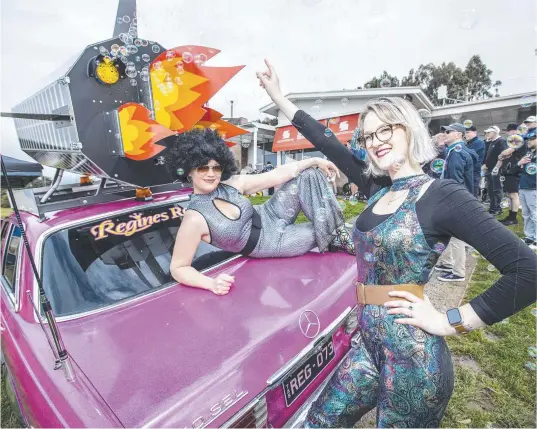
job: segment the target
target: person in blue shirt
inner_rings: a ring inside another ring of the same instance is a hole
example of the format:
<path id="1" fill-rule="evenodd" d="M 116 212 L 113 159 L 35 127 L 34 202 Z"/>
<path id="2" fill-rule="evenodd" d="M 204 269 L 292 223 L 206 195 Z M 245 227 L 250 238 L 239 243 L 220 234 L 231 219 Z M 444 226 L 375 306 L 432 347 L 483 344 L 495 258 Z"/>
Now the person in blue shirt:
<path id="1" fill-rule="evenodd" d="M 536 155 L 537 137 L 536 133 L 531 133 L 527 140 L 527 145 L 528 153 L 517 163 L 522 169 L 520 181 L 519 196 L 522 209 L 522 214 L 524 221 L 524 231 L 525 237 L 524 242 L 533 249 L 537 249 L 537 173 L 537 159 Z"/>
<path id="2" fill-rule="evenodd" d="M 474 164 L 479 162 L 477 152 L 467 148 L 463 139 L 463 135 L 466 131 L 465 127 L 459 123 L 454 123 L 447 126 L 442 126 L 441 129 L 445 135 L 444 140 L 438 140 L 439 145 L 444 145 L 446 148 L 446 156 L 444 164 L 444 168 L 441 175 L 441 179 L 451 179 L 466 187 L 467 191 L 474 195 Z M 466 253 L 465 243 L 457 238 L 453 237 L 439 259 L 435 269 L 443 272 L 437 279 L 444 282 L 461 282 L 465 280 Z"/>
<path id="3" fill-rule="evenodd" d="M 454 123 L 447 126 L 442 126 L 441 129 L 446 135 L 445 139 L 442 144 L 445 146 L 446 154 L 443 172 L 442 171 L 441 178 L 454 180 L 464 186 L 472 194 L 474 194 L 474 164 L 479 162 L 476 152 L 467 148 L 463 139 L 463 135 L 466 129 L 461 123 Z"/>
<path id="4" fill-rule="evenodd" d="M 474 196 L 478 197 L 480 188 L 479 184 L 481 179 L 481 167 L 483 163 L 485 155 L 485 145 L 484 141 L 478 138 L 477 134 L 477 130 L 475 126 L 470 127 L 466 128 L 464 135 L 466 142 L 466 147 L 472 150 L 476 153 L 478 160 L 474 165 Z"/>

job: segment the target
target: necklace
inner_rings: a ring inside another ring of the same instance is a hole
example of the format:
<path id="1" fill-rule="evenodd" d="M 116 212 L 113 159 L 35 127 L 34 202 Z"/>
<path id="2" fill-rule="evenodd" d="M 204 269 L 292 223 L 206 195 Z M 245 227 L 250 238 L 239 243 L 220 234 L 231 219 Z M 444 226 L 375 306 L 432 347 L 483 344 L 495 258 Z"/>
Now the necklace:
<path id="1" fill-rule="evenodd" d="M 389 191 L 394 194 L 395 192 L 400 191 L 409 190 L 414 188 L 418 188 L 432 179 L 424 173 L 400 178 L 393 180 L 392 184 Z M 399 200 L 408 196 L 408 192 L 403 192 L 402 194 L 393 198 L 387 202 L 387 205 L 390 205 Z"/>
<path id="2" fill-rule="evenodd" d="M 388 205 L 390 205 L 396 201 L 406 196 L 405 195 L 403 192 L 403 194 L 394 198 L 387 202 Z"/>

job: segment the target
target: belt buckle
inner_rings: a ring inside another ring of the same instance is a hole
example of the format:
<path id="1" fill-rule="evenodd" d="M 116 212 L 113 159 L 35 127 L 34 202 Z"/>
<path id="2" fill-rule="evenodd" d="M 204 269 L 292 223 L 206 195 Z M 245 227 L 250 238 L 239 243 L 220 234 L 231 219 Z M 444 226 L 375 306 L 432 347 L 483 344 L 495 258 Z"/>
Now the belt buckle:
<path id="1" fill-rule="evenodd" d="M 359 297 L 358 299 L 359 303 L 363 304 L 367 303 L 366 302 L 365 286 L 363 283 L 359 282 L 357 282 L 358 293 Z M 360 298 L 361 296 L 361 300 Z"/>

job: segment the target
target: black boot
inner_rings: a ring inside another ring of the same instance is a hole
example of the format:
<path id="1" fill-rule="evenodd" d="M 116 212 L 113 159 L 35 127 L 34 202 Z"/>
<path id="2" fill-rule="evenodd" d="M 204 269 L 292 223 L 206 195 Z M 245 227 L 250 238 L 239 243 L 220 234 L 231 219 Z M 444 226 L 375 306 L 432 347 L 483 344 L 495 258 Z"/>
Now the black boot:
<path id="1" fill-rule="evenodd" d="M 354 244 L 350 235 L 344 225 L 342 225 L 335 230 L 335 237 L 329 246 L 329 251 L 334 252 L 342 250 L 348 253 L 348 254 L 355 255 L 355 251 Z"/>
<path id="2" fill-rule="evenodd" d="M 499 221 L 503 224 L 507 226 L 512 225 L 518 224 L 518 221 L 516 217 L 517 216 L 517 212 L 513 211 L 509 211 L 509 213 L 507 217 Z"/>

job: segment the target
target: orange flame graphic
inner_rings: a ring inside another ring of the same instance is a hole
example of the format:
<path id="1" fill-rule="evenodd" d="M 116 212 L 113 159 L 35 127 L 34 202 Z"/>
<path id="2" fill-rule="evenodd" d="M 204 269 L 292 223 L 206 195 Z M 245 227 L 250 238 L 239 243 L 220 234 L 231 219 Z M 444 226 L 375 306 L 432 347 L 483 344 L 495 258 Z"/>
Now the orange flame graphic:
<path id="1" fill-rule="evenodd" d="M 218 131 L 225 140 L 248 132 L 222 120 L 222 114 L 204 106 L 227 82 L 245 66 L 225 67 L 208 67 L 203 64 L 221 51 L 201 46 L 182 46 L 165 51 L 152 61 L 150 68 L 150 79 L 155 120 L 151 119 L 149 110 L 140 104 L 128 103 L 119 108 L 119 118 L 125 156 L 136 161 L 146 160 L 159 154 L 165 147 L 155 143 L 169 136 L 196 128 L 209 128 Z M 234 146 L 233 142 L 226 141 L 227 146 Z"/>
<path id="2" fill-rule="evenodd" d="M 227 67 L 208 67 L 203 64 L 218 53 L 218 50 L 197 46 L 182 46 L 165 51 L 152 62 L 150 72 L 156 120 L 170 129 L 181 133 L 187 131 L 196 125 L 206 114 L 206 109 L 202 107 L 235 75 L 245 66 Z"/>
<path id="3" fill-rule="evenodd" d="M 135 103 L 126 103 L 118 109 L 119 122 L 120 122 L 124 153 L 127 158 L 139 161 L 150 159 L 158 154 L 166 148 L 155 143 L 161 139 L 176 134 L 150 118 L 150 111 L 143 106 Z"/>
<path id="4" fill-rule="evenodd" d="M 246 134 L 249 132 L 236 126 L 221 119 L 223 115 L 215 110 L 209 108 L 205 108 L 206 112 L 193 128 L 209 128 L 218 132 L 224 140 L 239 135 Z"/>

